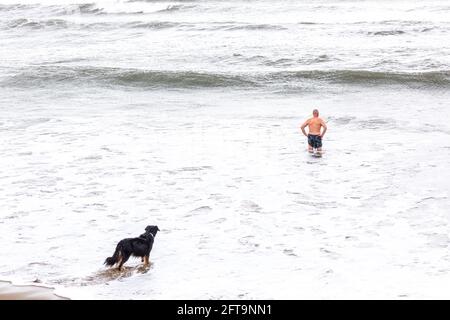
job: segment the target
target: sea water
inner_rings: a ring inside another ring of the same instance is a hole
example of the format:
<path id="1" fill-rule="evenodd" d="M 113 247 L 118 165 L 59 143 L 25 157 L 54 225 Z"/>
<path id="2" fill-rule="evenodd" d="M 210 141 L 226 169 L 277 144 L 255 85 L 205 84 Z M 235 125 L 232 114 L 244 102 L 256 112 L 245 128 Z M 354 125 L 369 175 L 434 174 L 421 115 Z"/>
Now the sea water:
<path id="1" fill-rule="evenodd" d="M 56 287 L 58 292 L 73 298 L 130 299 L 222 299 L 449 298 L 450 266 L 450 163 L 450 5 L 449 1 L 251 1 L 117 1 L 3 0 L 0 6 L 0 278 L 21 283 L 38 283 Z M 143 269 L 139 259 L 130 259 L 124 271 L 109 270 L 102 265 L 120 239 L 140 235 L 148 224 L 160 226 L 151 255 L 151 269 Z M 328 126 L 322 159 L 309 156 L 306 141 L 299 128 L 316 107 Z"/>

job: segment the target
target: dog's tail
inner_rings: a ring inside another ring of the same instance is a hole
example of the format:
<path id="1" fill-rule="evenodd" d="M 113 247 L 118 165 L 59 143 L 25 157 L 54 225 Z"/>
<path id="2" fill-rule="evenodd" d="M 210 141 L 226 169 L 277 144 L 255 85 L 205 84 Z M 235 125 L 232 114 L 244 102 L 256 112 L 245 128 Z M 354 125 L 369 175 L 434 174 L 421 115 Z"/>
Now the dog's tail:
<path id="1" fill-rule="evenodd" d="M 117 263 L 119 262 L 120 257 L 121 253 L 122 245 L 120 242 L 117 246 L 115 251 L 112 257 L 107 257 L 104 263 L 104 264 L 108 266 L 113 266 Z"/>

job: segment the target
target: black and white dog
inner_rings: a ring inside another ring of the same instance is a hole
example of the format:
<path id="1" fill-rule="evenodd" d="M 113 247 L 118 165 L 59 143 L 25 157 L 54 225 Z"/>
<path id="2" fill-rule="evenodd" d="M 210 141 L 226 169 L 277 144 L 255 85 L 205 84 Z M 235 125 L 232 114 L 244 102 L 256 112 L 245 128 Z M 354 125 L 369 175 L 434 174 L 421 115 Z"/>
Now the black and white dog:
<path id="1" fill-rule="evenodd" d="M 145 229 L 145 233 L 136 238 L 127 238 L 122 240 L 118 243 L 115 251 L 112 257 L 106 258 L 104 264 L 111 267 L 118 263 L 118 268 L 120 271 L 124 263 L 128 260 L 130 256 L 140 257 L 144 263 L 144 267 L 149 265 L 149 256 L 153 246 L 154 239 L 158 230 L 160 229 L 156 226 L 147 226 Z"/>

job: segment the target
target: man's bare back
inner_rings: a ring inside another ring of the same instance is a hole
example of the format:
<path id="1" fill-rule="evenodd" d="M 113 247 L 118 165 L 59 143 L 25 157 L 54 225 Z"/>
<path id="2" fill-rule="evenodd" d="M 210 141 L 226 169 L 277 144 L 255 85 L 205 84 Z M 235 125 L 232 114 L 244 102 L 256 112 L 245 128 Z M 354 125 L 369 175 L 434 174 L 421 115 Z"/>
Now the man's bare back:
<path id="1" fill-rule="evenodd" d="M 308 126 L 309 132 L 307 133 L 314 135 L 321 135 L 321 127 L 324 126 L 324 121 L 320 118 L 319 117 L 315 118 L 314 117 L 309 119 L 306 122 Z"/>
<path id="2" fill-rule="evenodd" d="M 319 118 L 319 113 L 316 108 L 313 112 L 313 117 L 307 120 L 302 124 L 301 129 L 302 133 L 308 138 L 308 151 L 313 153 L 313 149 L 317 149 L 320 154 L 322 150 L 322 139 L 325 134 L 327 127 L 323 119 Z M 307 125 L 309 130 L 308 135 L 305 130 Z M 323 131 L 321 132 L 322 127 Z"/>

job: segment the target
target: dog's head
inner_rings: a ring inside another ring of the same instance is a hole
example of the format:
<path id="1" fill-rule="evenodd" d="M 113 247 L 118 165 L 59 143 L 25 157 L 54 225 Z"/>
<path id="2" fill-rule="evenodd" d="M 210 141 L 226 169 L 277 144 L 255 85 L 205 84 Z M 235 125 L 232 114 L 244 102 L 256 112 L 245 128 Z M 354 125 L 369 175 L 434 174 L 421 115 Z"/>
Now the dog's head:
<path id="1" fill-rule="evenodd" d="M 152 233 L 150 234 L 156 235 L 157 231 L 160 231 L 158 227 L 159 226 L 155 226 L 151 225 L 149 227 L 148 225 L 145 229 L 145 231 L 148 233 Z"/>

